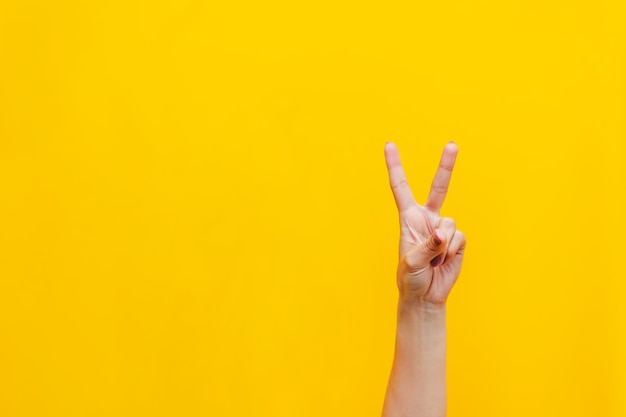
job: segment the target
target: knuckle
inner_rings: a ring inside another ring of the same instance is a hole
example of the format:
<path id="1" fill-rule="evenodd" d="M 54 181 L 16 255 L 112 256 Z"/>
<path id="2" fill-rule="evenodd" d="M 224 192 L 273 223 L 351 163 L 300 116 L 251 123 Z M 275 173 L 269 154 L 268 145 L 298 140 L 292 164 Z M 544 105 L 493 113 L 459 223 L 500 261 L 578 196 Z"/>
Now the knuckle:
<path id="1" fill-rule="evenodd" d="M 436 193 L 441 194 L 446 194 L 448 190 L 448 186 L 447 185 L 437 184 L 433 183 L 431 186 L 431 190 Z"/>
<path id="2" fill-rule="evenodd" d="M 399 263 L 399 267 L 403 270 L 411 272 L 422 271 L 427 265 L 424 259 L 429 256 L 429 250 L 427 249 L 425 250 L 412 250 L 404 254 L 401 258 Z"/>
<path id="3" fill-rule="evenodd" d="M 443 164 L 441 160 L 438 167 L 439 170 L 452 173 L 453 168 L 454 167 L 450 165 L 445 163 L 444 162 Z"/>
<path id="4" fill-rule="evenodd" d="M 400 181 L 392 183 L 391 184 L 392 189 L 397 190 L 406 188 L 410 185 L 408 185 L 408 181 L 405 179 L 400 180 Z"/>
<path id="5" fill-rule="evenodd" d="M 445 226 L 451 229 L 456 229 L 456 224 L 455 220 L 449 217 L 442 217 L 440 220 L 440 224 L 441 226 Z"/>
<path id="6" fill-rule="evenodd" d="M 414 256 L 410 256 L 410 254 L 405 254 L 401 259 L 400 263 L 407 269 L 410 271 L 413 270 L 418 267 L 416 260 Z"/>

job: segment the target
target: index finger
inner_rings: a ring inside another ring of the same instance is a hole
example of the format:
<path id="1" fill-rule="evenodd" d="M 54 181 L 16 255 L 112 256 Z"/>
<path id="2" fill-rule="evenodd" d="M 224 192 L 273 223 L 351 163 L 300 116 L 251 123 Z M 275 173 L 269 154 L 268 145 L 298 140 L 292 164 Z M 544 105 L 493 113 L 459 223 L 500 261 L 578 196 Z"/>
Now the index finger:
<path id="1" fill-rule="evenodd" d="M 439 213 L 445 199 L 451 178 L 452 172 L 458 151 L 457 145 L 451 141 L 445 146 L 442 154 L 437 172 L 432 183 L 428 199 L 425 205 L 425 207 L 434 212 Z"/>
<path id="2" fill-rule="evenodd" d="M 384 149 L 387 168 L 388 169 L 389 179 L 392 190 L 398 211 L 401 212 L 415 204 L 415 201 L 411 191 L 402 166 L 398 150 L 395 144 L 391 142 L 387 142 Z"/>

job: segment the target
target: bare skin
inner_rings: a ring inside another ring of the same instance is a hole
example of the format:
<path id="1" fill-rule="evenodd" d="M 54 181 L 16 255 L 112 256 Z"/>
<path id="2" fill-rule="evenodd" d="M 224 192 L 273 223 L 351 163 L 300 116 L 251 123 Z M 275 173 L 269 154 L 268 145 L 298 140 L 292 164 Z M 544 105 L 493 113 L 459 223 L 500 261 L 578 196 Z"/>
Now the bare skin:
<path id="1" fill-rule="evenodd" d="M 422 206 L 415 201 L 404 172 L 396 145 L 388 142 L 384 150 L 390 184 L 399 214 L 400 228 L 399 259 L 396 278 L 399 291 L 395 354 L 382 413 L 383 417 L 442 417 L 446 415 L 446 327 L 445 312 L 447 298 L 460 273 L 466 242 L 464 234 L 456 229 L 456 224 L 453 219 L 439 216 L 449 186 L 458 148 L 452 141 L 445 146 L 426 203 Z"/>

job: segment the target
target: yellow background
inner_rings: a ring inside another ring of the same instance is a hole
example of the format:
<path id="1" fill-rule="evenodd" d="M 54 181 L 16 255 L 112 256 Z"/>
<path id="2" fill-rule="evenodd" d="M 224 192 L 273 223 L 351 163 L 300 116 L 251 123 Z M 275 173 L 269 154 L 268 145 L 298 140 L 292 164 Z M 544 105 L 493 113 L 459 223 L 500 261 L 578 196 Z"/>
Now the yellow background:
<path id="1" fill-rule="evenodd" d="M 468 237 L 465 266 L 448 304 L 449 416 L 626 416 L 626 270 L 624 265 L 626 150 L 626 13 L 622 2 L 516 1 L 376 3 L 141 1 L 1 1 L 0 6 L 0 416 L 379 416 L 392 358 L 394 341 L 398 223 L 385 169 L 383 147 L 388 139 L 397 143 L 416 198 L 423 203 L 443 145 L 453 139 L 461 150 L 443 215 L 453 217 Z"/>

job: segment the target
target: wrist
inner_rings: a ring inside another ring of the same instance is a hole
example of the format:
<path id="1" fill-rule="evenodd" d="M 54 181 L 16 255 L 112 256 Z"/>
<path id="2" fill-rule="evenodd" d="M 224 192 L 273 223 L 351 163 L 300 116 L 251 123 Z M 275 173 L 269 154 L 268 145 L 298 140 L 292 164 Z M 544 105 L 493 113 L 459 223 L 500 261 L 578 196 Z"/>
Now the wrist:
<path id="1" fill-rule="evenodd" d="M 398 301 L 398 314 L 399 318 L 412 317 L 420 320 L 435 321 L 445 320 L 446 310 L 446 303 L 434 303 L 424 300 L 413 299 L 409 300 L 400 297 Z"/>
<path id="2" fill-rule="evenodd" d="M 403 309 L 408 310 L 422 314 L 426 314 L 430 315 L 435 314 L 440 314 L 446 310 L 446 303 L 435 303 L 431 301 L 428 301 L 422 298 L 414 297 L 407 297 L 400 294 L 398 301 L 398 305 Z"/>

